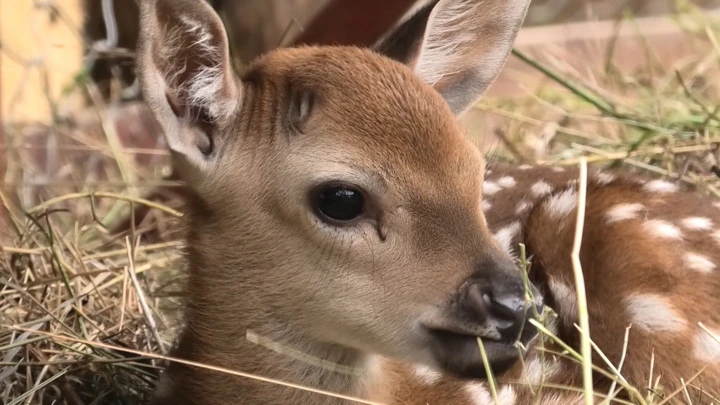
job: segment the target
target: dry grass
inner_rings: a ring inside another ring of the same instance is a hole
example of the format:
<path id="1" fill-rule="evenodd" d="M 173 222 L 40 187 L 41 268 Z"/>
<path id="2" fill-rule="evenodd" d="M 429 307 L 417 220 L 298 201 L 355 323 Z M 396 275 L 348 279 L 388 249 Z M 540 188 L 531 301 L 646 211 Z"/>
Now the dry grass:
<path id="1" fill-rule="evenodd" d="M 61 339 L 67 337 L 156 353 L 165 353 L 173 338 L 172 325 L 178 322 L 165 316 L 159 311 L 173 305 L 173 293 L 178 290 L 175 274 L 180 267 L 175 253 L 180 241 L 162 234 L 155 243 L 145 243 L 143 228 L 120 234 L 109 234 L 100 219 L 119 201 L 126 205 L 143 201 L 107 193 L 85 194 L 81 193 L 24 210 L 15 219 L 15 235 L 3 247 L 3 256 L 0 268 L 2 328 L 0 334 L 2 401 L 8 403 L 23 398 L 23 403 L 51 403 L 53 399 L 63 399 L 69 404 L 100 403 L 134 403 L 145 396 L 153 386 L 158 370 L 157 362 L 144 357 Z M 152 222 L 171 221 L 174 217 L 172 209 L 157 206 L 160 213 Z M 57 336 L 38 335 L 41 331 Z"/>
<path id="2" fill-rule="evenodd" d="M 103 105 L 96 97 L 92 83 L 82 82 L 77 90 L 87 93 L 95 102 L 90 117 L 73 122 L 57 122 L 49 128 L 7 127 L 8 173 L 1 197 L 8 214 L 0 261 L 0 400 L 5 404 L 64 403 L 136 403 L 147 398 L 177 331 L 178 292 L 182 286 L 182 264 L 176 252 L 181 243 L 178 231 L 179 201 L 161 202 L 144 200 L 157 185 L 174 186 L 158 181 L 167 157 L 153 148 L 130 148 L 121 146 L 111 124 L 112 114 L 122 107 Z M 592 164 L 652 173 L 696 185 L 700 191 L 720 196 L 720 129 L 720 108 L 716 107 L 720 94 L 720 48 L 716 39 L 717 25 L 695 14 L 689 19 L 699 56 L 678 66 L 647 65 L 647 69 L 629 74 L 613 69 L 612 57 L 602 70 L 580 75 L 565 61 L 528 59 L 540 73 L 548 76 L 556 85 L 533 90 L 525 97 L 485 100 L 476 108 L 503 119 L 499 131 L 504 144 L 492 151 L 496 159 L 550 162 L 576 166 L 582 157 Z M 615 373 L 619 389 L 636 392 L 634 403 L 656 404 L 665 402 L 644 387 L 625 387 L 619 366 Z M 39 156 L 28 143 L 38 130 L 46 152 Z M 132 216 L 137 206 L 148 206 L 149 214 L 137 222 Z M 567 355 L 582 363 L 583 355 L 568 348 Z M 682 399 L 683 392 L 677 392 L 669 400 Z M 128 228 L 117 227 L 124 223 L 133 224 Z M 100 125 L 84 125 L 87 120 Z"/>
<path id="3" fill-rule="evenodd" d="M 527 96 L 485 100 L 477 108 L 503 121 L 497 131 L 502 142 L 496 153 L 498 159 L 513 161 L 535 161 L 552 164 L 577 166 L 581 157 L 585 157 L 590 164 L 661 175 L 698 186 L 702 190 L 720 198 L 720 177 L 718 145 L 720 134 L 720 59 L 719 23 L 699 11 L 688 7 L 688 12 L 677 17 L 679 27 L 683 28 L 689 44 L 693 47 L 692 57 L 684 59 L 672 66 L 663 65 L 654 53 L 652 43 L 647 43 L 646 55 L 638 55 L 647 61 L 638 71 L 624 72 L 615 66 L 611 43 L 602 66 L 583 66 L 583 60 L 559 60 L 550 54 L 539 60 L 515 50 L 515 55 L 546 76 L 551 84 L 535 89 L 528 89 Z M 638 36 L 642 36 L 642 27 L 638 27 Z M 578 66 L 585 67 L 588 71 L 579 71 Z"/>

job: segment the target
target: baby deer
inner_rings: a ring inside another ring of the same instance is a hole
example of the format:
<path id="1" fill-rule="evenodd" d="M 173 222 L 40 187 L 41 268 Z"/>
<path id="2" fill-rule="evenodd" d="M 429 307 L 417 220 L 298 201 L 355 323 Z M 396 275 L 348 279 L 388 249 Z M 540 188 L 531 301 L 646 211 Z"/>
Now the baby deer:
<path id="1" fill-rule="evenodd" d="M 548 306 L 558 315 L 548 329 L 576 349 L 579 343 L 577 303 L 570 255 L 577 207 L 577 171 L 545 167 L 497 166 L 486 171 L 484 158 L 466 136 L 455 118 L 473 105 L 501 72 L 531 0 L 442 0 L 428 3 L 370 50 L 353 47 L 305 47 L 275 50 L 254 61 L 240 77 L 232 71 L 225 29 L 214 12 L 203 0 L 141 0 L 141 36 L 138 63 L 144 96 L 163 129 L 176 166 L 191 190 L 187 206 L 188 235 L 185 251 L 189 267 L 185 328 L 174 354 L 179 357 L 387 404 L 493 404 L 478 338 L 498 384 L 499 403 L 580 404 L 582 375 L 578 363 L 534 326 Z M 632 385 L 640 391 L 620 390 L 619 400 L 641 400 L 652 391 L 657 398 L 682 389 L 697 403 L 720 394 L 720 344 L 697 325 L 701 321 L 720 336 L 720 212 L 718 204 L 666 181 L 640 181 L 594 172 L 589 180 L 581 259 L 587 284 L 591 337 L 610 363 L 617 366 L 624 357 L 620 387 Z M 156 404 L 346 404 L 347 400 L 173 363 L 165 374 L 156 395 Z M 594 382 L 600 400 L 613 383 L 607 362 L 597 355 Z M 335 369 L 252 343 L 247 333 L 334 365 Z M 513 255 L 521 241 L 531 257 L 530 288 Z M 631 325 L 626 349 L 623 336 Z"/>

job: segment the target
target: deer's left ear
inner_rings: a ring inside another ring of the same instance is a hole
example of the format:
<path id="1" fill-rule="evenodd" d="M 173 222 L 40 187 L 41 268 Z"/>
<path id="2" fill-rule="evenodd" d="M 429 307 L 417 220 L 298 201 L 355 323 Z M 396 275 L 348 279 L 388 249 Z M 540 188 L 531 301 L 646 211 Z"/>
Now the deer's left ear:
<path id="1" fill-rule="evenodd" d="M 207 170 L 224 142 L 221 135 L 225 126 L 231 123 L 240 107 L 243 89 L 231 66 L 226 33 L 221 21 L 213 9 L 203 0 L 140 0 L 140 29 L 137 60 L 138 71 L 143 94 L 150 108 L 162 127 L 171 150 L 184 158 L 194 169 Z"/>
<path id="2" fill-rule="evenodd" d="M 531 0 L 433 0 L 374 45 L 374 50 L 411 67 L 420 78 L 435 88 L 445 99 L 455 114 L 460 114 L 465 111 L 483 95 L 500 73 L 511 51 L 519 30 L 523 24 Z"/>

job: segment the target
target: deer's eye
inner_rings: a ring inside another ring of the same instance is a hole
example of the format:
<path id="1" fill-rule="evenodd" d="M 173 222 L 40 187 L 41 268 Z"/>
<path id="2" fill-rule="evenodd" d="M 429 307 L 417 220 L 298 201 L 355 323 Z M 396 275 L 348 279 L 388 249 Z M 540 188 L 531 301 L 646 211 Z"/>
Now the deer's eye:
<path id="1" fill-rule="evenodd" d="M 347 223 L 361 217 L 365 210 L 365 203 L 363 193 L 359 190 L 351 186 L 339 185 L 326 185 L 317 189 L 314 193 L 312 202 L 317 216 L 324 221 L 335 225 Z"/>

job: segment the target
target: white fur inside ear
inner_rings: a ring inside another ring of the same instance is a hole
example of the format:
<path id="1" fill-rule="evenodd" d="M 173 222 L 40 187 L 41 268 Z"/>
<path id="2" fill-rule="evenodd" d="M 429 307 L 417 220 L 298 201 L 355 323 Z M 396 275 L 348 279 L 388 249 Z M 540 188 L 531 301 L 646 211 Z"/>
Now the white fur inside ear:
<path id="1" fill-rule="evenodd" d="M 438 4 L 431 14 L 423 45 L 416 68 L 416 73 L 428 83 L 433 86 L 446 75 L 457 73 L 459 68 L 454 62 L 462 55 L 462 48 L 470 45 L 476 38 L 473 31 L 465 29 L 463 22 L 469 18 L 481 2 L 471 1 L 455 1 L 448 4 Z"/>
<path id="2" fill-rule="evenodd" d="M 483 76 L 482 81 L 487 82 L 493 79 L 503 64 L 514 42 L 516 29 L 522 24 L 530 0 L 441 0 L 431 13 L 415 72 L 433 86 L 445 76 L 457 73 L 462 70 L 473 69 Z"/>
<path id="3" fill-rule="evenodd" d="M 208 65 L 204 65 L 191 79 L 187 85 L 187 92 L 190 103 L 206 107 L 213 117 L 217 117 L 219 113 L 215 100 L 222 87 L 222 75 L 220 63 L 222 59 L 222 51 L 217 46 L 212 43 L 213 39 L 207 28 L 194 21 L 184 17 L 182 19 L 188 28 L 188 33 L 197 37 L 197 40 L 192 43 L 201 58 L 215 63 Z"/>
<path id="4" fill-rule="evenodd" d="M 181 26 L 169 29 L 165 45 L 165 60 L 169 63 L 177 63 L 169 69 L 168 86 L 175 89 L 182 95 L 183 103 L 203 109 L 214 119 L 225 118 L 233 114 L 237 106 L 238 100 L 234 97 L 223 96 L 222 91 L 228 80 L 226 76 L 229 72 L 227 65 L 226 49 L 222 49 L 223 40 L 214 37 L 207 26 L 186 16 L 180 16 Z M 184 83 L 179 83 L 179 77 L 187 72 L 188 60 L 182 60 L 178 55 L 186 55 L 200 65 L 187 79 Z M 184 44 L 189 44 L 189 49 L 180 49 Z"/>
<path id="5" fill-rule="evenodd" d="M 440 91 L 456 113 L 463 111 L 471 103 L 483 94 L 499 74 L 510 52 L 529 6 L 531 0 L 440 0 L 430 14 L 420 51 L 414 69 L 416 74 L 424 81 L 437 89 L 439 83 L 443 81 Z M 447 78 L 448 83 L 443 82 Z"/>

